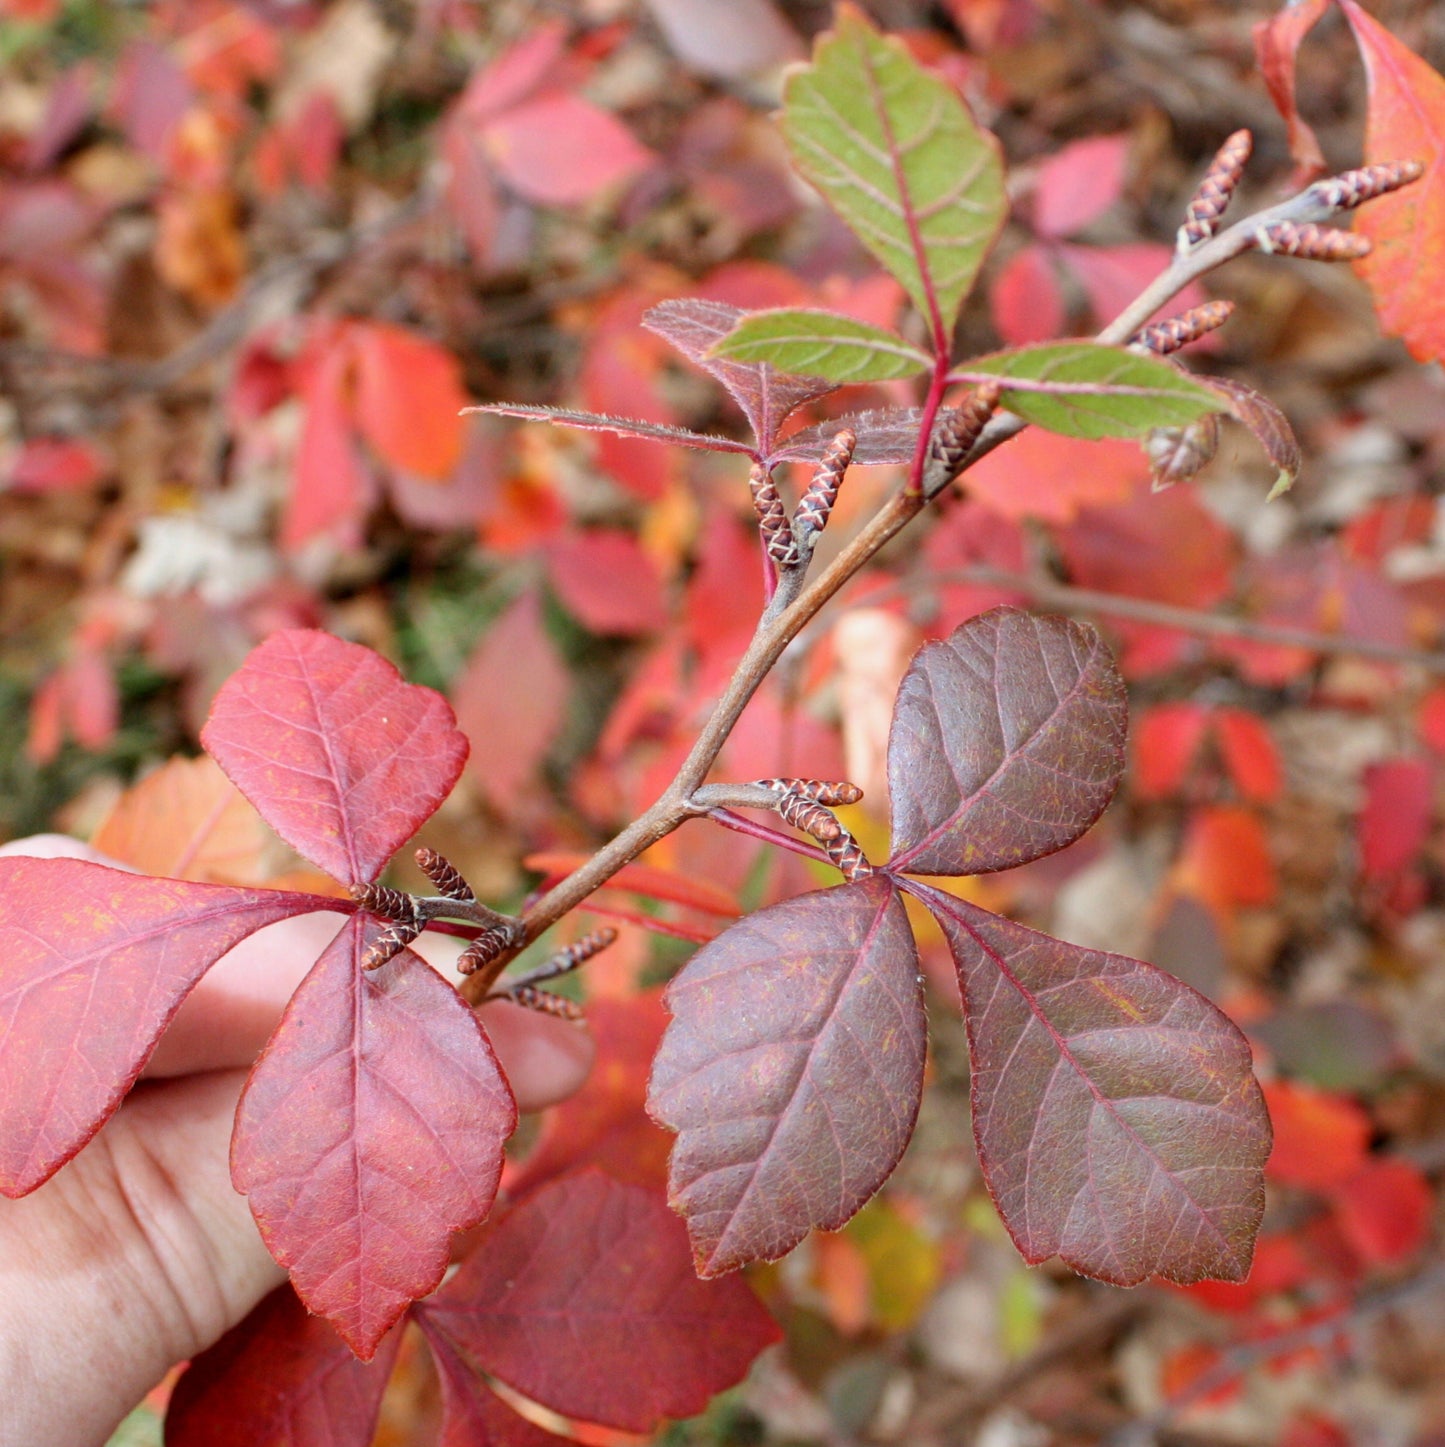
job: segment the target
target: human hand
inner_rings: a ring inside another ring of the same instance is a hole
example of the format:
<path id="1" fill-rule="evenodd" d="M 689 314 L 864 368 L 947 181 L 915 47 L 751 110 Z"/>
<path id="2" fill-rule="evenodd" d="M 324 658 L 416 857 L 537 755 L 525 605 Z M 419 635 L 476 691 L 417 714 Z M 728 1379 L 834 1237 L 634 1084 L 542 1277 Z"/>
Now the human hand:
<path id="1" fill-rule="evenodd" d="M 264 1247 L 244 1198 L 231 1186 L 228 1159 L 233 1115 L 247 1069 L 268 1038 L 291 992 L 338 927 L 338 915 L 314 913 L 259 930 L 212 967 L 188 997 L 146 1068 L 142 1082 L 85 1150 L 33 1194 L 0 1205 L 0 1447 L 83 1447 L 104 1442 L 124 1416 L 173 1364 L 205 1350 L 285 1277 Z M 540 1108 L 576 1092 L 591 1065 L 592 1040 L 570 1023 L 501 1003 L 483 1007 L 487 1030 L 522 1110 Z M 0 854 L 63 855 L 108 861 L 61 836 L 42 836 L 0 847 Z M 415 947 L 444 972 L 461 946 L 442 937 L 424 936 Z"/>

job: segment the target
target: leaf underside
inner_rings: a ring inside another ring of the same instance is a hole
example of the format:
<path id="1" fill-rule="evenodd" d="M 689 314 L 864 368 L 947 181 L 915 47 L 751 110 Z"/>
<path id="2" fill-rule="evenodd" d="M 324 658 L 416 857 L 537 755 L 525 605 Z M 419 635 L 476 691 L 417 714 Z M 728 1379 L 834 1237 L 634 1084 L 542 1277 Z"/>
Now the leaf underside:
<path id="1" fill-rule="evenodd" d="M 1154 427 L 1181 427 L 1206 414 L 1220 410 L 1219 398 L 1210 388 L 1165 360 L 1087 340 L 1046 343 L 970 359 L 963 370 L 972 381 L 978 373 L 1037 385 L 1005 386 L 1000 405 L 1028 421 L 1059 434 L 1084 438 L 1141 437 Z"/>
<path id="2" fill-rule="evenodd" d="M 921 408 L 875 409 L 846 414 L 791 434 L 779 441 L 770 461 L 793 460 L 821 462 L 839 431 L 846 429 L 853 431 L 857 440 L 851 463 L 856 466 L 904 464 L 911 460 L 917 447 L 923 413 Z"/>
<path id="3" fill-rule="evenodd" d="M 813 64 L 792 74 L 785 85 L 782 128 L 798 170 L 829 202 L 863 244 L 902 285 L 930 324 L 936 344 L 945 346 L 960 308 L 1006 215 L 1007 206 L 998 143 L 974 121 L 961 97 L 948 82 L 922 68 L 899 39 L 880 35 L 854 6 L 839 9 L 836 29 L 817 43 Z"/>
<path id="4" fill-rule="evenodd" d="M 305 894 L 149 878 L 79 860 L 15 857 L 0 860 L 0 1194 L 19 1197 L 36 1188 L 85 1145 L 113 1113 L 135 1081 L 163 1031 L 193 986 L 214 962 L 252 932 L 284 918 L 338 906 L 338 901 Z"/>
<path id="5" fill-rule="evenodd" d="M 232 1145 L 232 1181 L 248 1198 L 265 1242 L 311 1311 L 327 1317 L 359 1356 L 368 1358 L 411 1301 L 435 1289 L 447 1267 L 451 1234 L 481 1222 L 491 1207 L 500 1176 L 503 1143 L 516 1126 L 515 1104 L 477 1016 L 435 971 L 406 949 L 379 970 L 362 972 L 359 960 L 383 925 L 359 914 L 344 927 L 297 990 L 242 1093 Z"/>
<path id="6" fill-rule="evenodd" d="M 739 1380 L 757 1353 L 778 1338 L 778 1330 L 743 1280 L 701 1282 L 693 1272 L 685 1230 L 658 1194 L 587 1169 L 540 1188 L 504 1217 L 443 1290 L 416 1310 L 428 1337 L 449 1339 L 468 1361 L 556 1412 L 633 1432 L 652 1432 L 664 1417 L 688 1417 L 702 1410 L 713 1395 Z"/>
<path id="7" fill-rule="evenodd" d="M 445 700 L 432 690 L 404 682 L 394 667 L 371 650 L 311 629 L 277 632 L 256 648 L 218 693 L 201 738 L 206 749 L 273 828 L 306 858 L 342 882 L 369 882 L 449 794 L 465 761 L 467 744 Z"/>
<path id="8" fill-rule="evenodd" d="M 643 325 L 669 342 L 688 359 L 715 377 L 730 393 L 747 418 L 762 452 L 770 452 L 782 424 L 799 406 L 835 391 L 837 384 L 821 377 L 789 375 L 766 363 L 750 363 L 712 355 L 712 348 L 748 314 L 739 306 L 702 298 L 679 298 L 662 302 L 645 312 Z"/>
<path id="9" fill-rule="evenodd" d="M 888 749 L 894 856 L 889 868 L 927 874 L 973 874 L 1011 867 L 1053 852 L 1076 840 L 1100 816 L 1115 791 L 1124 766 L 1127 705 L 1124 685 L 1101 638 L 1092 627 L 1069 620 L 999 607 L 966 622 L 943 641 L 928 643 L 916 654 L 898 691 Z"/>
<path id="10" fill-rule="evenodd" d="M 1302 465 L 1302 454 L 1294 431 L 1284 413 L 1266 396 L 1248 385 L 1231 379 L 1210 377 L 1207 384 L 1226 398 L 1229 412 L 1250 431 L 1278 472 L 1270 494 L 1272 498 L 1289 489 L 1297 479 Z"/>
<path id="11" fill-rule="evenodd" d="M 1263 1166 L 1272 1142 L 1268 1120 L 1245 1038 L 1213 1005 L 1186 985 L 1144 962 L 1070 945 L 930 889 L 922 891 L 948 938 L 964 994 L 970 1046 L 974 1130 L 979 1158 L 991 1194 L 1021 1254 L 1033 1265 L 1055 1254 L 1082 1273 L 1122 1286 L 1156 1275 L 1178 1282 L 1245 1279 L 1264 1205 Z"/>
<path id="12" fill-rule="evenodd" d="M 678 1132 L 670 1166 L 670 1199 L 687 1220 L 700 1275 L 715 1276 L 753 1260 L 781 1257 L 812 1228 L 834 1229 L 846 1222 L 892 1172 L 912 1132 L 921 1092 L 926 1032 L 915 945 L 897 889 L 888 878 L 878 876 L 795 898 L 748 916 L 695 954 L 668 988 L 665 1000 L 674 1017 L 654 1063 L 648 1107 L 659 1122 Z"/>

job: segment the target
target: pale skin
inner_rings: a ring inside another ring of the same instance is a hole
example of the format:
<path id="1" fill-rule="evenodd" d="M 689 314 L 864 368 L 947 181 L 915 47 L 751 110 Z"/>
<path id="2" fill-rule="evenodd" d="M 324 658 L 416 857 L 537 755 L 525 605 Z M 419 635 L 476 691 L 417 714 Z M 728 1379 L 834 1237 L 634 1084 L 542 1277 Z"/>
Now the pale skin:
<path id="1" fill-rule="evenodd" d="M 262 1243 L 244 1198 L 231 1185 L 227 1160 L 232 1119 L 247 1069 L 267 1040 L 290 994 L 339 925 L 338 915 L 303 916 L 260 931 L 217 963 L 197 985 L 156 1050 L 137 1089 L 82 1153 L 30 1196 L 0 1202 L 0 1447 L 84 1447 L 105 1442 L 120 1420 L 171 1367 L 208 1347 L 285 1278 Z M 592 1063 L 592 1041 L 576 1025 L 504 1004 L 486 1006 L 481 1015 L 522 1109 L 538 1109 L 576 1092 Z M 99 856 L 60 836 L 45 836 L 1 847 L 0 854 Z M 452 941 L 425 936 L 418 946 L 444 972 L 459 948 Z"/>

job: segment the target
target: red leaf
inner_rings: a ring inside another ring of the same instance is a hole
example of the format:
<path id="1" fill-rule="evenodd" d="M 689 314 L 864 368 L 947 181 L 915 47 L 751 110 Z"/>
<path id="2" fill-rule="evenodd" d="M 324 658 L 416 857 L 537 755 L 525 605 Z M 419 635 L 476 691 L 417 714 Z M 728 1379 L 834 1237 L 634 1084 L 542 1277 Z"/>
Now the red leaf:
<path id="1" fill-rule="evenodd" d="M 1245 1279 L 1264 1204 L 1262 1168 L 1269 1149 L 1269 1125 L 1244 1036 L 1211 1003 L 1186 985 L 1143 962 L 1065 943 L 931 889 L 912 885 L 939 919 L 958 967 L 969 1033 L 975 1139 L 987 1186 L 1018 1248 L 1031 1264 L 1056 1254 L 1077 1270 L 1119 1285 L 1134 1285 L 1153 1273 L 1178 1282 Z"/>
<path id="2" fill-rule="evenodd" d="M 382 925 L 359 914 L 347 923 L 296 992 L 242 1092 L 232 1146 L 232 1176 L 237 1189 L 247 1195 L 262 1236 L 309 1309 L 328 1318 L 359 1357 L 369 1358 L 411 1301 L 436 1289 L 447 1267 L 451 1234 L 479 1223 L 491 1207 L 501 1172 L 503 1143 L 516 1126 L 515 1105 L 480 1022 L 454 989 L 416 955 L 404 950 L 379 970 L 362 973 L 359 959 Z"/>
<path id="3" fill-rule="evenodd" d="M 646 1115 L 645 1104 L 650 1067 L 668 1020 L 657 991 L 618 1000 L 602 998 L 588 1002 L 587 1020 L 597 1051 L 588 1087 L 545 1114 L 540 1139 L 505 1186 L 509 1193 L 517 1197 L 581 1165 L 597 1165 L 615 1179 L 661 1188 L 665 1182 L 670 1138 Z"/>
<path id="4" fill-rule="evenodd" d="M 669 986 L 664 1000 L 674 1017 L 654 1064 L 648 1107 L 659 1122 L 679 1133 L 671 1162 L 669 1197 L 688 1222 L 700 1275 L 717 1276 L 752 1260 L 780 1258 L 813 1228 L 836 1229 L 849 1219 L 891 1173 L 911 1135 L 921 1093 L 925 1027 L 916 950 L 901 900 L 891 881 L 878 876 L 799 897 L 748 916 L 695 954 Z"/>
<path id="5" fill-rule="evenodd" d="M 743 1280 L 704 1282 L 694 1277 L 684 1228 L 654 1193 L 588 1171 L 540 1189 L 505 1217 L 441 1292 L 417 1311 L 431 1335 L 441 1331 L 476 1365 L 554 1412 L 631 1431 L 651 1432 L 662 1417 L 686 1417 L 700 1412 L 714 1394 L 739 1380 L 757 1353 L 778 1339 L 778 1331 Z"/>
<path id="6" fill-rule="evenodd" d="M 612 114 L 569 92 L 553 92 L 522 103 L 486 123 L 483 142 L 499 175 L 517 194 L 544 207 L 579 205 L 633 177 L 651 163 L 652 156 Z"/>
<path id="7" fill-rule="evenodd" d="M 17 1197 L 33 1190 L 84 1146 L 121 1103 L 183 999 L 212 963 L 248 935 L 277 920 L 320 909 L 338 909 L 338 902 L 305 894 L 183 883 L 135 875 L 76 860 L 17 857 L 0 860 L 0 1193 Z"/>
<path id="8" fill-rule="evenodd" d="M 894 854 L 890 868 L 928 874 L 974 874 L 1010 867 L 1052 853 L 1077 839 L 1100 816 L 1116 789 L 1123 767 L 1127 707 L 1123 684 L 1098 633 L 1088 625 L 1001 608 L 966 622 L 944 641 L 925 644 L 915 656 L 898 691 L 887 753 Z"/>
<path id="9" fill-rule="evenodd" d="M 544 21 L 530 28 L 523 38 L 499 54 L 469 81 L 461 106 L 470 119 L 483 120 L 519 103 L 539 87 L 562 58 L 566 40 L 566 28 L 560 21 Z"/>
<path id="10" fill-rule="evenodd" d="M 398 1332 L 372 1362 L 361 1362 L 325 1321 L 308 1313 L 286 1285 L 268 1295 L 245 1319 L 189 1364 L 175 1386 L 165 1416 L 166 1447 L 318 1447 L 367 1447 L 372 1442 L 384 1392 L 401 1339 Z"/>
<path id="11" fill-rule="evenodd" d="M 1400 1157 L 1371 1158 L 1357 1173 L 1332 1187 L 1329 1193 L 1336 1218 L 1345 1237 L 1368 1266 L 1395 1265 L 1415 1254 L 1428 1238 L 1434 1207 L 1434 1196 L 1429 1182 L 1417 1166 Z"/>
<path id="12" fill-rule="evenodd" d="M 647 898 L 674 903 L 712 914 L 734 917 L 741 912 L 738 901 L 732 893 L 707 879 L 677 873 L 671 870 L 634 861 L 624 865 L 609 878 L 607 887 L 627 891 Z M 550 850 L 529 855 L 523 861 L 525 867 L 558 879 L 587 863 L 592 855 L 578 851 Z"/>
<path id="13" fill-rule="evenodd" d="M 354 530 L 367 502 L 371 483 L 358 455 L 351 424 L 351 358 L 346 348 L 332 343 L 311 367 L 300 391 L 305 411 L 295 462 L 294 479 L 281 531 L 282 547 L 293 550 L 319 536 L 350 524 Z"/>
<path id="14" fill-rule="evenodd" d="M 1121 502 L 1144 489 L 1150 478 L 1149 460 L 1138 445 L 1130 440 L 1074 438 L 1030 428 L 968 469 L 961 480 L 967 494 L 1001 515 L 1013 519 L 1034 518 L 1053 523 L 1069 523 L 1082 509 Z"/>
<path id="15" fill-rule="evenodd" d="M 1057 250 L 1077 276 L 1088 296 L 1091 308 L 1100 321 L 1112 320 L 1153 280 L 1168 269 L 1174 256 L 1169 247 L 1153 242 L 1136 242 L 1100 247 L 1060 243 Z M 1193 282 L 1174 295 L 1164 311 L 1154 316 L 1174 314 L 1203 303 L 1208 299 L 1200 284 Z M 1206 337 L 1199 345 L 1211 345 Z"/>
<path id="16" fill-rule="evenodd" d="M 558 539 L 548 550 L 549 578 L 561 602 L 589 631 L 603 635 L 634 635 L 657 630 L 666 623 L 667 611 L 660 578 L 653 563 L 633 536 L 620 530 L 597 528 Z"/>
<path id="17" fill-rule="evenodd" d="M 356 425 L 374 451 L 393 467 L 434 480 L 444 479 L 454 470 L 462 454 L 465 424 L 460 412 L 469 404 L 456 357 L 443 348 L 396 326 L 370 322 L 353 326 L 349 333 L 357 367 L 355 406 Z"/>
<path id="18" fill-rule="evenodd" d="M 430 1314 L 419 1316 L 419 1324 L 426 1336 L 440 1379 L 442 1402 L 442 1424 L 438 1447 L 572 1447 L 576 1439 L 559 1437 L 521 1417 L 499 1399 L 479 1374 L 463 1360 L 446 1335 L 433 1324 Z"/>
<path id="19" fill-rule="evenodd" d="M 1290 150 L 1302 179 L 1313 177 L 1324 170 L 1324 160 L 1314 130 L 1299 116 L 1296 99 L 1296 60 L 1300 43 L 1329 7 L 1329 0 L 1297 0 L 1269 20 L 1254 25 L 1253 36 L 1258 67 L 1274 102 L 1287 124 Z"/>
<path id="20" fill-rule="evenodd" d="M 1370 766 L 1364 775 L 1365 799 L 1357 827 L 1363 879 L 1380 882 L 1401 874 L 1416 858 L 1428 840 L 1433 818 L 1433 771 L 1427 761 L 1399 757 Z"/>
<path id="21" fill-rule="evenodd" d="M 1264 1091 L 1274 1131 L 1274 1146 L 1266 1168 L 1271 1179 L 1316 1190 L 1331 1188 L 1350 1178 L 1365 1165 L 1371 1129 L 1369 1117 L 1355 1101 L 1287 1080 L 1278 1080 L 1265 1084 Z"/>
<path id="22" fill-rule="evenodd" d="M 992 320 L 1002 340 L 1009 346 L 1022 346 L 1058 337 L 1065 327 L 1067 316 L 1056 270 L 1046 251 L 1037 245 L 1030 245 L 1015 254 L 999 271 L 989 297 Z"/>
<path id="23" fill-rule="evenodd" d="M 1349 0 L 1341 0 L 1365 62 L 1368 90 L 1365 156 L 1367 163 L 1414 159 L 1427 167 L 1419 182 L 1366 204 L 1360 211 L 1354 229 L 1375 243 L 1372 252 L 1355 265 L 1372 292 L 1381 329 L 1403 339 L 1414 358 L 1427 362 L 1445 356 L 1445 297 L 1433 272 L 1433 250 L 1445 226 L 1445 79 Z"/>
<path id="24" fill-rule="evenodd" d="M 544 628 L 539 598 L 534 590 L 517 599 L 489 630 L 453 684 L 452 693 L 459 724 L 474 744 L 469 755 L 469 770 L 504 815 L 512 813 L 550 747 L 565 718 L 571 678 Z"/>
<path id="25" fill-rule="evenodd" d="M 1048 238 L 1072 235 L 1096 219 L 1121 196 L 1130 141 L 1127 135 L 1089 137 L 1068 145 L 1040 165 L 1035 189 L 1034 224 L 1039 234 Z"/>
<path id="26" fill-rule="evenodd" d="M 1202 743 L 1210 718 L 1209 711 L 1201 705 L 1187 702 L 1158 704 L 1144 712 L 1133 729 L 1132 744 L 1135 760 L 1134 784 L 1137 795 L 1142 798 L 1162 798 L 1176 792 L 1183 783 Z"/>
<path id="27" fill-rule="evenodd" d="M 1417 723 L 1417 731 L 1422 741 L 1436 754 L 1445 755 L 1445 684 L 1435 687 L 1426 694 L 1422 702 Z"/>
<path id="28" fill-rule="evenodd" d="M 34 493 L 83 489 L 98 481 L 108 470 L 106 460 L 98 450 L 85 441 L 55 437 L 40 437 L 25 442 L 11 467 L 8 485 L 12 491 Z"/>
<path id="29" fill-rule="evenodd" d="M 1223 761 L 1240 796 L 1248 801 L 1266 803 L 1278 798 L 1283 786 L 1282 764 L 1267 725 L 1256 716 L 1241 709 L 1222 708 L 1215 714 L 1215 731 Z"/>
<path id="30" fill-rule="evenodd" d="M 203 745 L 278 834 L 312 862 L 345 883 L 372 881 L 394 853 L 445 799 L 463 767 L 468 745 L 444 699 L 430 689 L 405 683 L 392 665 L 367 649 L 315 630 L 278 632 L 253 651 L 217 695 L 202 735 Z"/>

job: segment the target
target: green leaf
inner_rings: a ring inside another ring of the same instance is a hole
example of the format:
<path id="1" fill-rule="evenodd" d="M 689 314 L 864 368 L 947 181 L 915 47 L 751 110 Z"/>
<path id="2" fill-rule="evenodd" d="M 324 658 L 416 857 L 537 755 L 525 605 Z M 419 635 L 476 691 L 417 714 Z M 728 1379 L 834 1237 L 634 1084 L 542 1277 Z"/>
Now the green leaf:
<path id="1" fill-rule="evenodd" d="M 891 331 L 834 312 L 799 308 L 781 308 L 751 313 L 711 349 L 711 354 L 746 363 L 768 363 L 782 372 L 805 373 L 843 384 L 888 380 L 910 376 L 930 366 L 930 358 Z"/>
<path id="2" fill-rule="evenodd" d="M 800 173 L 825 196 L 860 241 L 907 290 L 928 321 L 936 344 L 945 347 L 960 307 L 1007 212 L 1002 165 L 996 138 L 976 124 L 958 93 L 944 80 L 921 67 L 900 40 L 880 35 L 853 5 L 839 8 L 836 29 L 820 38 L 811 65 L 792 74 L 785 85 L 782 128 Z"/>
<path id="3" fill-rule="evenodd" d="M 1015 349 L 970 360 L 952 379 L 975 382 L 988 375 L 1017 380 L 1022 385 L 1005 387 L 1001 406 L 1046 430 L 1080 438 L 1139 437 L 1156 427 L 1182 427 L 1202 416 L 1223 410 L 1228 405 L 1215 391 L 1165 361 L 1125 349 L 1087 341 L 1065 341 Z"/>

